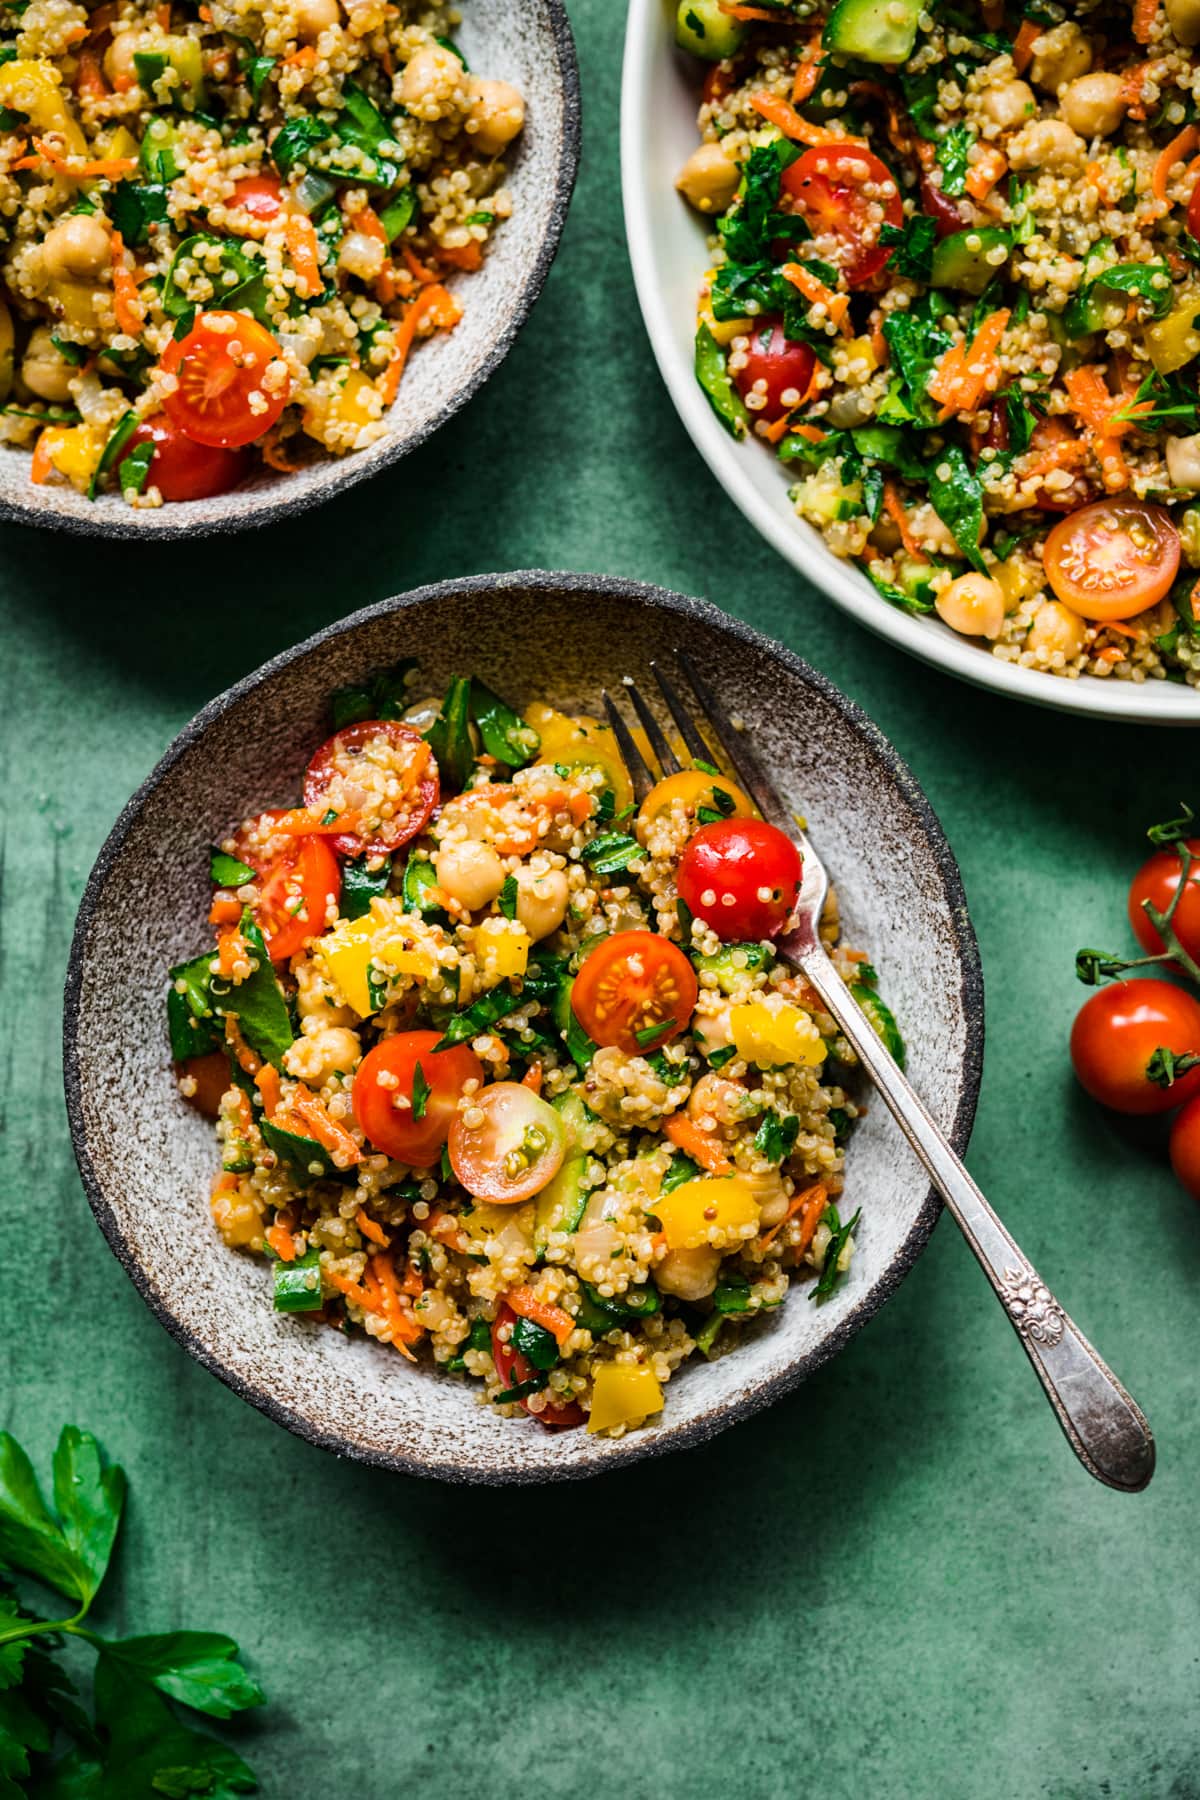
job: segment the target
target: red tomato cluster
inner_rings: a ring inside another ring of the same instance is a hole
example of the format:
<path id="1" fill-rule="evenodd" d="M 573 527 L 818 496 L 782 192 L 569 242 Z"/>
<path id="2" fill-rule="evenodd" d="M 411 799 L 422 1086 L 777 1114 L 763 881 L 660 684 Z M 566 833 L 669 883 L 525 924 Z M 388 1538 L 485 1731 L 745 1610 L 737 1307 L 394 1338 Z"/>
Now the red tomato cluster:
<path id="1" fill-rule="evenodd" d="M 1177 1177 L 1187 1191 L 1200 1200 L 1200 1001 L 1186 989 L 1168 981 L 1138 977 L 1101 988 L 1082 1007 L 1071 1030 L 1070 1051 L 1076 1075 L 1089 1094 L 1113 1111 L 1136 1116 L 1177 1112 L 1170 1133 L 1170 1158 Z M 1172 973 L 1195 976 L 1200 963 L 1200 839 L 1188 839 L 1182 845 L 1160 849 L 1143 864 L 1131 883 L 1126 910 L 1141 947 Z M 1161 931 L 1147 912 L 1146 902 L 1162 923 Z"/>

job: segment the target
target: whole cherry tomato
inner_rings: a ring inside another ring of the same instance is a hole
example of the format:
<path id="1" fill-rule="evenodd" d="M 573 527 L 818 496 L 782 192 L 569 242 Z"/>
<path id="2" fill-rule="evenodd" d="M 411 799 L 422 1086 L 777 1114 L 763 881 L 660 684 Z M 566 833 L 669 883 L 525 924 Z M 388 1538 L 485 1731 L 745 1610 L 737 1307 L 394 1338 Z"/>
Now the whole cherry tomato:
<path id="1" fill-rule="evenodd" d="M 799 850 L 787 835 L 764 819 L 730 818 L 702 826 L 689 841 L 677 869 L 678 892 L 692 914 L 708 924 L 725 941 L 749 942 L 775 937 L 782 931 L 795 906 L 800 886 L 802 862 Z"/>
<path id="2" fill-rule="evenodd" d="M 1115 1111 L 1133 1116 L 1168 1112 L 1200 1094 L 1200 1066 L 1180 1076 L 1170 1086 L 1157 1083 L 1147 1072 L 1159 1049 L 1181 1056 L 1200 1052 L 1200 1003 L 1184 990 L 1161 980 L 1140 978 L 1105 986 L 1089 998 L 1076 1017 L 1070 1040 L 1070 1051 L 1077 1078 L 1092 1097 Z"/>
<path id="3" fill-rule="evenodd" d="M 1196 1098 L 1184 1106 L 1173 1123 L 1170 1139 L 1170 1158 L 1175 1175 L 1185 1190 L 1200 1201 L 1200 1098 Z"/>
<path id="4" fill-rule="evenodd" d="M 1160 914 L 1167 911 L 1181 883 L 1182 865 L 1178 853 L 1173 849 L 1161 849 L 1150 857 L 1137 872 L 1130 887 L 1128 906 L 1129 919 L 1139 944 L 1150 953 L 1162 951 L 1165 947 L 1159 934 L 1145 913 L 1142 902 L 1147 899 Z M 1196 859 L 1190 871 L 1186 886 L 1172 921 L 1173 928 L 1182 946 L 1193 959 L 1200 961 L 1200 839 L 1189 839 L 1186 847 Z"/>

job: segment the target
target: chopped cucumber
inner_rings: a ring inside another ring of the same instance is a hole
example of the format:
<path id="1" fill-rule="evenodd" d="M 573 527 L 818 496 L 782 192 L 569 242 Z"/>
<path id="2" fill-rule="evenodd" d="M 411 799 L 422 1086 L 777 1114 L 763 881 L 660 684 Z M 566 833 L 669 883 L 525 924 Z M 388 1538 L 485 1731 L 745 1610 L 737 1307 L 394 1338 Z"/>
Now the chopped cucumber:
<path id="1" fill-rule="evenodd" d="M 296 1313 L 320 1310 L 323 1302 L 320 1268 L 320 1251 L 313 1249 L 291 1263 L 277 1262 L 274 1268 L 274 1311 L 286 1313 Z"/>
<path id="2" fill-rule="evenodd" d="M 914 49 L 923 0 L 838 0 L 822 34 L 824 49 L 875 64 L 900 64 L 906 62 Z"/>
<path id="3" fill-rule="evenodd" d="M 677 44 L 683 49 L 708 61 L 717 62 L 733 55 L 739 50 L 746 36 L 746 25 L 723 12 L 717 0 L 680 0 L 676 15 L 675 34 Z"/>
<path id="4" fill-rule="evenodd" d="M 588 1118 L 588 1110 L 575 1090 L 567 1089 L 550 1103 L 562 1119 L 568 1135 L 567 1151 L 559 1171 L 537 1197 L 535 1241 L 543 1247 L 551 1231 L 574 1232 L 579 1228 L 590 1192 L 583 1183 L 589 1156 L 579 1148 L 581 1135 Z"/>
<path id="5" fill-rule="evenodd" d="M 977 228 L 953 234 L 940 242 L 933 251 L 931 284 L 934 288 L 953 289 L 977 296 L 982 293 L 1003 265 L 989 259 L 998 248 L 1008 251 L 1010 244 L 1009 233 L 999 228 Z"/>
<path id="6" fill-rule="evenodd" d="M 629 1289 L 619 1297 L 608 1298 L 601 1296 L 595 1288 L 583 1283 L 582 1288 L 582 1299 L 576 1318 L 579 1326 L 597 1336 L 602 1336 L 615 1329 L 626 1329 L 639 1320 L 658 1313 L 661 1303 L 658 1291 L 652 1284 Z"/>
<path id="7" fill-rule="evenodd" d="M 431 897 L 431 891 L 437 888 L 436 870 L 432 861 L 410 855 L 405 867 L 402 883 L 402 897 L 405 910 L 421 913 L 425 918 L 434 921 L 443 921 L 446 916 L 438 901 Z"/>
<path id="8" fill-rule="evenodd" d="M 731 995 L 747 974 L 754 974 L 768 967 L 772 960 L 774 953 L 769 945 L 762 943 L 729 944 L 718 952 L 693 958 L 697 973 L 711 973 L 716 975 L 718 988 L 726 995 Z"/>

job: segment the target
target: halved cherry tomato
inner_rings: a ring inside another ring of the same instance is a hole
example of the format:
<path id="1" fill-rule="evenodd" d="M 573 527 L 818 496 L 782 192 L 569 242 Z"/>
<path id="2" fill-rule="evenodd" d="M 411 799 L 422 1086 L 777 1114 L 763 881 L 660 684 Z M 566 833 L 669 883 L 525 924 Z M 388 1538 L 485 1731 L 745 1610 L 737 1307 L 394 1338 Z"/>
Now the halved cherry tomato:
<path id="1" fill-rule="evenodd" d="M 356 1072 L 352 1095 L 355 1118 L 373 1146 L 396 1161 L 423 1168 L 436 1162 L 451 1130 L 466 1083 L 472 1079 L 482 1084 L 485 1075 L 480 1061 L 466 1044 L 437 1051 L 440 1034 L 432 1030 L 400 1032 L 382 1040 L 366 1055 Z M 420 1090 L 414 1102 L 414 1084 Z"/>
<path id="2" fill-rule="evenodd" d="M 512 1347 L 511 1333 L 516 1324 L 517 1316 L 507 1302 L 502 1302 L 491 1328 L 493 1360 L 499 1377 L 507 1390 L 538 1378 L 539 1372 L 523 1354 Z M 527 1397 L 518 1402 L 547 1429 L 563 1429 L 577 1426 L 583 1423 L 585 1416 L 581 1407 L 573 1401 L 560 1406 L 548 1402 L 537 1411 L 530 1407 Z"/>
<path id="3" fill-rule="evenodd" d="M 735 372 L 734 381 L 744 400 L 756 392 L 765 398 L 765 405 L 753 409 L 755 419 L 770 423 L 775 422 L 800 402 L 807 392 L 816 362 L 815 353 L 807 343 L 790 341 L 785 335 L 782 324 L 778 319 L 769 319 L 755 324 L 744 365 Z"/>
<path id="4" fill-rule="evenodd" d="M 231 1084 L 229 1060 L 223 1051 L 218 1050 L 190 1058 L 175 1065 L 177 1075 L 194 1083 L 192 1090 L 186 1097 L 190 1105 L 205 1116 L 214 1119 L 219 1116 L 221 1100 Z"/>
<path id="5" fill-rule="evenodd" d="M 1087 1092 L 1100 1103 L 1120 1113 L 1132 1115 L 1155 1114 L 1170 1111 L 1200 1094 L 1200 1066 L 1165 1087 L 1148 1078 L 1147 1069 L 1158 1049 L 1170 1050 L 1179 1056 L 1200 1052 L 1200 1004 L 1190 994 L 1164 981 L 1142 978 L 1120 982 L 1099 990 L 1082 1007 L 1071 1030 L 1070 1051 L 1076 1075 Z"/>
<path id="6" fill-rule="evenodd" d="M 1180 537 L 1168 513 L 1162 507 L 1118 498 L 1090 504 L 1064 518 L 1049 534 L 1043 555 L 1045 571 L 1057 597 L 1084 617 L 1097 621 L 1126 620 L 1154 605 L 1167 594 L 1177 574 L 1181 553 Z"/>
<path id="7" fill-rule="evenodd" d="M 786 834 L 763 819 L 730 819 L 702 826 L 689 841 L 678 866 L 677 881 L 680 896 L 694 915 L 702 919 L 725 941 L 749 942 L 774 937 L 783 929 L 794 908 L 799 891 L 802 862 L 799 850 Z"/>
<path id="8" fill-rule="evenodd" d="M 234 854 L 256 872 L 259 897 L 252 911 L 272 962 L 285 961 L 298 953 L 310 939 L 325 931 L 331 901 L 336 907 L 341 891 L 341 871 L 336 857 L 325 839 L 316 835 L 299 837 L 271 833 L 275 822 L 286 816 L 285 809 L 273 809 L 263 813 L 237 834 Z"/>
<path id="9" fill-rule="evenodd" d="M 899 227 L 903 221 L 903 205 L 898 186 L 885 164 L 864 148 L 848 143 L 836 143 L 808 150 L 782 172 L 782 187 L 809 224 L 816 241 L 811 247 L 820 257 L 838 267 L 851 287 L 863 286 L 884 268 L 893 252 L 878 241 L 884 224 Z"/>
<path id="10" fill-rule="evenodd" d="M 278 383 L 265 388 L 262 381 L 270 364 L 282 356 L 277 340 L 248 313 L 209 310 L 198 315 L 192 328 L 182 340 L 171 339 L 161 361 L 163 370 L 176 375 L 178 387 L 163 399 L 164 408 L 181 431 L 198 443 L 228 448 L 243 446 L 262 436 L 279 418 L 289 398 L 290 380 L 285 371 Z"/>
<path id="11" fill-rule="evenodd" d="M 438 766 L 418 730 L 403 721 L 365 721 L 343 729 L 323 744 L 310 760 L 305 779 L 305 806 L 314 815 L 322 816 L 331 808 L 356 815 L 357 829 L 332 838 L 333 847 L 342 857 L 388 854 L 403 845 L 423 829 L 439 800 Z"/>
<path id="12" fill-rule="evenodd" d="M 1188 1193 L 1200 1201 L 1200 1097 L 1185 1105 L 1172 1125 L 1169 1148 L 1172 1167 L 1177 1178 Z"/>
<path id="13" fill-rule="evenodd" d="M 934 218 L 938 239 L 955 234 L 969 227 L 972 221 L 970 212 L 945 193 L 942 187 L 927 175 L 923 175 L 920 182 L 921 210 Z"/>
<path id="14" fill-rule="evenodd" d="M 118 461 L 117 468 L 138 444 L 152 443 L 154 447 L 145 485 L 158 487 L 165 502 L 179 502 L 208 498 L 233 489 L 247 472 L 248 458 L 243 451 L 226 449 L 197 442 L 186 436 L 166 414 L 158 414 L 136 426 Z"/>
<path id="15" fill-rule="evenodd" d="M 691 768 L 682 770 L 657 782 L 639 808 L 636 823 L 639 836 L 670 807 L 680 804 L 694 817 L 703 809 L 729 816 L 754 816 L 753 802 L 735 783 L 723 776 L 713 776 L 699 769 Z M 725 797 L 718 805 L 718 796 Z"/>
<path id="16" fill-rule="evenodd" d="M 475 1096 L 471 1109 L 457 1113 L 449 1130 L 448 1153 L 454 1173 L 467 1192 L 479 1199 L 502 1204 L 521 1202 L 544 1188 L 561 1167 L 566 1147 L 566 1133 L 559 1113 L 521 1082 L 494 1083 Z"/>
<path id="17" fill-rule="evenodd" d="M 1145 913 L 1142 902 L 1147 899 L 1160 914 L 1167 911 L 1180 885 L 1182 868 L 1178 854 L 1172 849 L 1163 849 L 1152 855 L 1135 875 L 1129 891 L 1128 915 L 1139 944 L 1150 953 L 1162 951 L 1165 947 L 1160 936 Z M 1182 946 L 1193 959 L 1200 960 L 1200 839 L 1187 840 L 1187 847 L 1197 860 L 1191 870 L 1187 884 L 1172 921 L 1173 928 Z"/>
<path id="18" fill-rule="evenodd" d="M 649 930 L 630 930 L 616 933 L 600 942 L 585 958 L 571 990 L 571 1006 L 587 1034 L 600 1046 L 617 1048 L 630 1055 L 650 1055 L 688 1027 L 698 999 L 698 981 L 690 960 L 677 945 Z"/>
<path id="19" fill-rule="evenodd" d="M 275 220 L 283 209 L 282 187 L 278 177 L 268 173 L 262 173 L 244 178 L 235 183 L 233 193 L 226 205 L 235 208 L 242 208 L 254 219 L 264 224 Z"/>

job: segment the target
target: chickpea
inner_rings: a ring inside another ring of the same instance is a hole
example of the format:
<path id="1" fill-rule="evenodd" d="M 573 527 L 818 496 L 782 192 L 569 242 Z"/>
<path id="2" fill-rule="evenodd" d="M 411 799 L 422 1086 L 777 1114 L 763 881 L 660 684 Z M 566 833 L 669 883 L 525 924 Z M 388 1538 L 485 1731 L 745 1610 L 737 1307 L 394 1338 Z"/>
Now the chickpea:
<path id="1" fill-rule="evenodd" d="M 954 557 L 962 555 L 953 534 L 931 505 L 925 501 L 911 510 L 909 522 L 912 535 L 922 548 L 936 555 Z"/>
<path id="2" fill-rule="evenodd" d="M 355 1032 L 343 1026 L 323 1027 L 296 1040 L 284 1055 L 284 1065 L 288 1073 L 316 1088 L 322 1087 L 335 1073 L 349 1074 L 357 1065 L 362 1055 L 360 1040 Z"/>
<path id="3" fill-rule="evenodd" d="M 715 1126 L 730 1125 L 753 1115 L 759 1109 L 746 1089 L 716 1072 L 708 1071 L 700 1078 L 689 1097 L 686 1110 L 692 1119 L 703 1123 L 704 1129 L 711 1129 Z"/>
<path id="4" fill-rule="evenodd" d="M 499 155 L 523 129 L 525 118 L 525 106 L 520 92 L 508 82 L 471 76 L 468 82 L 470 106 L 464 126 L 477 149 L 489 157 Z"/>
<path id="5" fill-rule="evenodd" d="M 1172 487 L 1200 491 L 1200 436 L 1194 435 L 1187 437 L 1168 437 L 1166 441 L 1166 461 Z"/>
<path id="6" fill-rule="evenodd" d="M 1063 169 L 1081 164 L 1085 153 L 1084 142 L 1065 120 L 1047 119 L 1032 122 L 1019 131 L 1009 143 L 1007 152 L 1010 165 L 1016 169 Z"/>
<path id="7" fill-rule="evenodd" d="M 1128 106 L 1121 77 L 1113 73 L 1100 71 L 1085 75 L 1067 84 L 1059 93 L 1058 100 L 1061 116 L 1071 128 L 1085 138 L 1109 136 L 1120 127 Z"/>
<path id="8" fill-rule="evenodd" d="M 32 333 L 21 364 L 21 375 L 27 387 L 41 399 L 58 403 L 70 400 L 69 384 L 76 371 L 52 343 L 50 328 L 40 325 Z"/>
<path id="9" fill-rule="evenodd" d="M 564 918 L 568 901 L 569 887 L 566 872 L 556 867 L 539 871 L 523 868 L 516 874 L 517 888 L 516 918 L 532 940 L 538 941 L 548 936 L 560 927 Z"/>
<path id="10" fill-rule="evenodd" d="M 1086 73 L 1092 66 L 1092 50 L 1088 40 L 1076 24 L 1068 22 L 1042 34 L 1036 43 L 1030 73 L 1033 85 L 1055 95 L 1063 85 Z"/>
<path id="11" fill-rule="evenodd" d="M 337 0 L 296 0 L 294 16 L 296 31 L 302 43 L 314 44 L 324 31 L 337 25 L 340 21 L 340 8 Z"/>
<path id="12" fill-rule="evenodd" d="M 670 1251 L 654 1269 L 654 1280 L 660 1290 L 686 1301 L 697 1301 L 713 1293 L 723 1252 L 705 1245 L 696 1248 Z"/>
<path id="13" fill-rule="evenodd" d="M 717 143 L 703 143 L 685 161 L 676 181 L 676 188 L 696 210 L 708 214 L 723 212 L 731 202 L 740 180 L 740 169 Z"/>
<path id="14" fill-rule="evenodd" d="M 1200 0 L 1166 0 L 1166 16 L 1172 32 L 1180 44 L 1190 47 L 1200 44 Z"/>
<path id="15" fill-rule="evenodd" d="M 448 896 L 473 913 L 489 904 L 498 896 L 505 880 L 505 870 L 500 858 L 494 850 L 485 845 L 469 840 L 440 848 L 434 858 L 438 884 Z"/>
<path id="16" fill-rule="evenodd" d="M 747 1183 L 760 1209 L 760 1225 L 767 1230 L 780 1223 L 785 1218 L 790 1201 L 789 1195 L 782 1176 L 777 1168 L 764 1173 L 746 1177 Z"/>
<path id="17" fill-rule="evenodd" d="M 126 92 L 138 85 L 138 76 L 134 60 L 136 54 L 152 51 L 161 47 L 161 41 L 152 32 L 130 30 L 116 33 L 104 56 L 104 69 L 113 87 L 119 92 Z"/>
<path id="18" fill-rule="evenodd" d="M 985 91 L 981 106 L 985 120 L 1003 130 L 1014 129 L 1032 117 L 1036 110 L 1037 102 L 1032 90 L 1024 80 L 1012 80 L 999 83 Z"/>
<path id="19" fill-rule="evenodd" d="M 48 231 L 42 245 L 43 267 L 47 276 L 57 280 L 92 280 L 108 267 L 111 256 L 111 241 L 109 232 L 96 215 L 76 214 L 59 219 Z"/>
<path id="20" fill-rule="evenodd" d="M 1060 651 L 1068 662 L 1082 654 L 1086 640 L 1086 625 L 1081 617 L 1061 602 L 1052 600 L 1046 602 L 1039 608 L 1026 639 L 1026 648 L 1032 651 L 1041 651 L 1051 655 Z"/>
<path id="21" fill-rule="evenodd" d="M 962 635 L 995 639 L 1003 629 L 1005 614 L 1005 602 L 1003 590 L 997 582 L 979 573 L 970 573 L 957 578 L 936 597 L 935 606 L 940 617 L 952 629 Z"/>
<path id="22" fill-rule="evenodd" d="M 405 64 L 400 80 L 400 98 L 415 118 L 432 120 L 444 118 L 449 113 L 462 112 L 467 102 L 467 73 L 453 50 L 447 50 L 443 44 L 429 44 Z"/>

